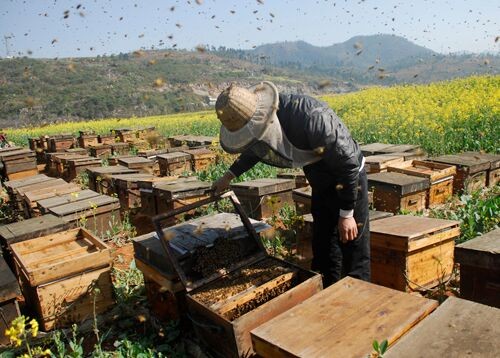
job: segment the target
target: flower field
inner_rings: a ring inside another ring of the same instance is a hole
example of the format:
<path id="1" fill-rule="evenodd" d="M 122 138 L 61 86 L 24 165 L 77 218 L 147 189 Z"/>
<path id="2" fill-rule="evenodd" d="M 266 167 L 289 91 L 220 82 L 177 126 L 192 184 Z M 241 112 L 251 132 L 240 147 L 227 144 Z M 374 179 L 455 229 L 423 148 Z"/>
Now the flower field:
<path id="1" fill-rule="evenodd" d="M 482 150 L 490 152 L 499 152 L 500 124 L 500 76 L 478 76 L 450 81 L 421 85 L 396 86 L 387 88 L 375 87 L 349 94 L 324 96 L 320 99 L 325 101 L 339 114 L 358 141 L 364 143 L 377 142 L 419 144 L 430 154 L 452 153 L 467 150 Z M 39 127 L 6 130 L 10 140 L 20 144 L 26 144 L 28 137 L 49 134 L 76 133 L 80 130 L 93 130 L 99 133 L 106 133 L 113 128 L 155 126 L 162 135 L 189 134 L 217 135 L 219 123 L 213 111 L 137 118 L 118 119 L 114 118 L 96 121 L 60 123 Z"/>

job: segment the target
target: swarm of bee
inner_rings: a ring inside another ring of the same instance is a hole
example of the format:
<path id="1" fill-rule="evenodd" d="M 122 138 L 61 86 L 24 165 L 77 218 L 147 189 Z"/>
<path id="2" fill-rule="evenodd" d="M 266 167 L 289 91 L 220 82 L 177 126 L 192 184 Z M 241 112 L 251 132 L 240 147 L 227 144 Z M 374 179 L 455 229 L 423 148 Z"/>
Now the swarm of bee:
<path id="1" fill-rule="evenodd" d="M 194 260 L 196 263 L 193 267 L 193 271 L 199 273 L 204 277 L 206 277 L 216 272 L 216 271 L 225 269 L 231 265 L 238 262 L 241 258 L 241 250 L 237 241 L 226 238 L 219 238 L 214 241 L 213 246 L 207 247 L 201 247 L 196 250 L 194 254 Z"/>

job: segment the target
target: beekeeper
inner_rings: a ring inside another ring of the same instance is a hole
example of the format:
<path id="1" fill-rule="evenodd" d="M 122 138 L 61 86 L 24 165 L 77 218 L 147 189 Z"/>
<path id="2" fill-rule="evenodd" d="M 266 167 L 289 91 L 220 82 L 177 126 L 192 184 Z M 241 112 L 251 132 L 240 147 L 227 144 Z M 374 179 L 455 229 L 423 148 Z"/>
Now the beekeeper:
<path id="1" fill-rule="evenodd" d="M 322 274 L 324 286 L 328 286 L 346 275 L 368 281 L 370 280 L 369 213 L 366 173 L 364 169 L 364 158 L 358 145 L 337 115 L 324 103 L 305 95 L 280 94 L 272 82 L 263 82 L 247 89 L 233 84 L 221 93 L 216 102 L 216 113 L 222 124 L 220 131 L 220 142 L 223 149 L 229 153 L 242 153 L 225 174 L 214 183 L 215 192 L 221 192 L 228 188 L 231 180 L 250 169 L 259 162 L 282 168 L 302 168 L 312 188 L 313 239 L 312 244 L 313 254 L 312 269 Z"/>

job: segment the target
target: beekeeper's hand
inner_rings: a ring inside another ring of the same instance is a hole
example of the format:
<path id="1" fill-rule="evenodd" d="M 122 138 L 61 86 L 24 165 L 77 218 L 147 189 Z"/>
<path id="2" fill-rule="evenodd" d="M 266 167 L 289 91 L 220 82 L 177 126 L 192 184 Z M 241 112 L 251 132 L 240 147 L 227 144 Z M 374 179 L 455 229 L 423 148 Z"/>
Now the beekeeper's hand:
<path id="1" fill-rule="evenodd" d="M 358 230 L 356 222 L 354 218 L 355 217 L 349 217 L 345 218 L 343 217 L 339 217 L 338 226 L 339 233 L 341 242 L 343 243 L 347 243 L 348 241 L 352 241 L 356 239 L 358 234 Z"/>
<path id="2" fill-rule="evenodd" d="M 228 189 L 230 184 L 231 180 L 235 178 L 235 176 L 230 171 L 226 171 L 226 173 L 216 181 L 212 184 L 212 191 L 213 189 L 215 195 L 217 195 L 223 192 Z"/>

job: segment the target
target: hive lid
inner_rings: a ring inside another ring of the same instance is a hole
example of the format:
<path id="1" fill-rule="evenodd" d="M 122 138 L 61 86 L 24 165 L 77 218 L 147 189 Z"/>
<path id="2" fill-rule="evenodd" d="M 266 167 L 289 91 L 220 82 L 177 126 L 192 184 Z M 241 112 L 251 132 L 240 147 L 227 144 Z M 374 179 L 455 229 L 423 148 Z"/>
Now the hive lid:
<path id="1" fill-rule="evenodd" d="M 464 152 L 463 155 L 469 156 L 480 159 L 486 160 L 490 162 L 490 169 L 495 169 L 500 168 L 500 155 L 490 153 L 472 152 Z"/>
<path id="2" fill-rule="evenodd" d="M 430 180 L 426 178 L 403 174 L 395 172 L 384 172 L 380 173 L 368 174 L 368 187 L 379 186 L 388 187 L 396 191 L 400 195 L 405 195 L 425 190 L 430 187 Z"/>
<path id="3" fill-rule="evenodd" d="M 208 194 L 211 189 L 211 183 L 187 178 L 180 178 L 170 183 L 160 183 L 154 186 L 153 190 L 156 195 L 160 195 L 166 200 L 171 200 L 183 198 L 190 196 L 196 196 Z"/>
<path id="4" fill-rule="evenodd" d="M 65 194 L 59 196 L 41 200 L 38 201 L 37 205 L 44 210 L 56 206 L 75 203 L 81 200 L 85 200 L 91 198 L 99 196 L 99 193 L 88 189 L 83 190 L 73 193 Z"/>
<path id="5" fill-rule="evenodd" d="M 500 346 L 497 341 L 500 336 L 500 309 L 454 297 L 449 297 L 434 312 L 392 345 L 383 358 L 398 358 L 403 357 L 407 358 L 428 357 L 465 357 L 484 358 L 500 356 Z M 428 353 L 423 353 L 424 349 Z"/>
<path id="6" fill-rule="evenodd" d="M 456 246 L 455 251 L 455 260 L 461 264 L 498 270 L 500 269 L 500 229 L 497 229 Z"/>
<path id="7" fill-rule="evenodd" d="M 178 151 L 168 153 L 159 155 L 156 157 L 160 160 L 164 160 L 168 163 L 175 163 L 183 161 L 189 161 L 190 159 L 190 154 L 184 152 Z"/>
<path id="8" fill-rule="evenodd" d="M 49 177 L 44 174 L 39 174 L 27 178 L 9 181 L 2 184 L 6 187 L 8 191 L 12 191 L 17 188 L 35 183 L 51 180 L 54 180 L 54 178 Z"/>
<path id="9" fill-rule="evenodd" d="M 490 168 L 490 161 L 486 159 L 475 156 L 472 156 L 464 154 L 457 154 L 455 155 L 445 155 L 437 157 L 431 158 L 429 160 L 437 162 L 450 164 L 455 165 L 459 167 L 464 167 L 468 168 L 469 173 L 472 174 L 480 171 L 484 171 Z"/>
<path id="10" fill-rule="evenodd" d="M 460 234 L 459 221 L 439 219 L 408 215 L 398 215 L 370 222 L 371 245 L 375 246 L 379 246 L 407 252 L 419 249 L 439 242 L 456 238 Z"/>
<path id="11" fill-rule="evenodd" d="M 254 262 L 268 255 L 253 225 L 244 212 L 234 193 L 230 192 L 218 197 L 211 197 L 173 211 L 167 214 L 159 215 L 153 219 L 156 228 L 156 232 L 174 267 L 180 279 L 188 292 L 241 267 Z M 222 198 L 228 198 L 233 204 L 238 214 L 221 216 L 213 215 L 195 219 L 164 229 L 160 226 L 162 221 L 180 213 L 220 200 Z M 231 227 L 240 228 L 233 231 Z"/>
<path id="12" fill-rule="evenodd" d="M 311 198 L 312 196 L 312 187 L 310 186 L 306 186 L 306 187 L 295 189 L 293 191 L 293 195 L 297 195 L 302 197 Z"/>
<path id="13" fill-rule="evenodd" d="M 389 217 L 393 216 L 393 213 L 381 211 L 371 210 L 369 210 L 369 219 L 370 223 L 372 221 L 378 220 Z"/>
<path id="14" fill-rule="evenodd" d="M 378 150 L 376 154 L 384 154 L 397 153 L 402 152 L 400 153 L 407 152 L 416 152 L 421 151 L 421 147 L 419 145 L 407 144 L 399 144 L 397 145 L 390 145 L 387 147 Z"/>
<path id="15" fill-rule="evenodd" d="M 280 192 L 287 191 L 291 190 L 295 188 L 295 181 L 291 179 L 280 179 L 266 178 L 264 179 L 256 179 L 244 182 L 239 183 L 231 184 L 231 188 L 235 193 L 237 195 L 248 195 L 261 196 L 269 194 L 275 194 Z"/>
<path id="16" fill-rule="evenodd" d="M 58 228 L 62 230 L 68 227 L 68 223 L 53 215 L 49 214 L 18 222 L 0 226 L 0 238 L 3 240 L 2 245 L 9 244 L 37 237 L 42 236 Z"/>
<path id="17" fill-rule="evenodd" d="M 373 155 L 377 152 L 379 152 L 384 149 L 394 145 L 391 144 L 379 143 L 373 143 L 369 144 L 361 145 L 360 148 L 364 156 L 369 156 Z"/>
<path id="18" fill-rule="evenodd" d="M 102 175 L 123 174 L 131 174 L 138 173 L 138 170 L 128 168 L 124 166 L 118 165 L 114 166 L 96 167 L 89 168 L 86 170 L 90 173 L 94 174 L 95 176 Z"/>
<path id="19" fill-rule="evenodd" d="M 60 179 L 50 178 L 53 180 L 42 181 L 44 182 L 35 183 L 17 188 L 17 192 L 20 196 L 29 191 L 31 191 L 46 188 L 48 188 L 59 185 L 65 184 L 68 183 L 64 180 L 59 178 Z"/>
<path id="20" fill-rule="evenodd" d="M 452 165 L 448 164 L 427 161 L 412 160 L 394 164 L 388 166 L 388 172 L 398 172 L 404 174 L 426 178 L 429 178 L 431 182 L 447 178 L 452 178 L 456 173 L 456 167 Z"/>
<path id="21" fill-rule="evenodd" d="M 94 197 L 82 200 L 77 201 L 72 203 L 55 206 L 48 209 L 53 214 L 60 217 L 68 215 L 73 215 L 80 216 L 86 213 L 87 210 L 97 210 L 102 207 L 112 205 L 112 209 L 116 209 L 116 205 L 119 203 L 119 199 L 104 195 L 99 195 Z"/>

